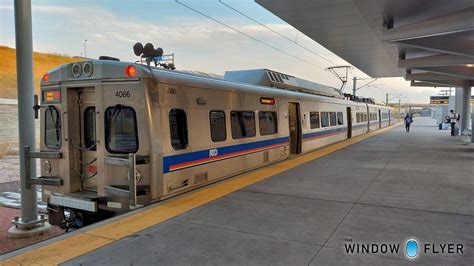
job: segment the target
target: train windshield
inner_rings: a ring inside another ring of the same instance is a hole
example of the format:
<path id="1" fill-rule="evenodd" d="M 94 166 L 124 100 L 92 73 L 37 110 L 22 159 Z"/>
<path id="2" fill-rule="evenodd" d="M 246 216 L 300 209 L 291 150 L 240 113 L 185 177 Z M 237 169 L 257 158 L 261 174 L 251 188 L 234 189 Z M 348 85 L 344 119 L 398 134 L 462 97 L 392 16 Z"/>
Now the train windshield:
<path id="1" fill-rule="evenodd" d="M 61 133 L 60 116 L 59 112 L 57 108 L 53 106 L 48 106 L 45 112 L 45 145 L 49 148 L 57 149 L 60 148 L 61 142 Z"/>
<path id="2" fill-rule="evenodd" d="M 135 153 L 138 149 L 138 136 L 135 110 L 131 107 L 120 105 L 115 105 L 115 106 L 107 108 L 105 112 L 105 125 L 106 149 L 112 153 Z"/>

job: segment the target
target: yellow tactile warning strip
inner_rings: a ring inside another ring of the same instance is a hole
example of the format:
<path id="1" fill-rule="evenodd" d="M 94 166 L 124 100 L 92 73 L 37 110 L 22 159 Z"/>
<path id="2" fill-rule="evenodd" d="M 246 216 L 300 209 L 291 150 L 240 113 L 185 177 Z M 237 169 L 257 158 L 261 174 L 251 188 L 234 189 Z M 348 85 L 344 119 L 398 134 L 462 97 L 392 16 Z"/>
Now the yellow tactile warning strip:
<path id="1" fill-rule="evenodd" d="M 309 153 L 286 160 L 279 163 L 262 168 L 223 182 L 185 195 L 181 197 L 169 200 L 161 204 L 97 227 L 84 231 L 80 233 L 53 243 L 21 254 L 1 262 L 2 265 L 20 265 L 40 264 L 45 265 L 58 264 L 74 258 L 128 236 L 160 223 L 202 205 L 229 194 L 233 192 L 279 173 L 290 169 L 312 160 L 316 159 L 363 140 L 386 131 L 395 126 L 395 125 L 331 145 Z"/>

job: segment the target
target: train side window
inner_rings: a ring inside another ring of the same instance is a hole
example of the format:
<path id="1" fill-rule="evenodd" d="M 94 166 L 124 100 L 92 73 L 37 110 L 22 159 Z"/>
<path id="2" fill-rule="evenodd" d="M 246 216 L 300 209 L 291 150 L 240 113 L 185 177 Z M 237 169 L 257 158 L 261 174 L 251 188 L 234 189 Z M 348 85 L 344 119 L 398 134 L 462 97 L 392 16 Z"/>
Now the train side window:
<path id="1" fill-rule="evenodd" d="M 256 135 L 255 120 L 255 113 L 250 111 L 231 111 L 231 123 L 232 135 L 233 139 L 237 139 L 249 137 L 252 137 Z"/>
<path id="2" fill-rule="evenodd" d="M 343 113 L 341 112 L 337 112 L 337 123 L 338 125 L 342 125 L 344 124 L 343 121 Z"/>
<path id="3" fill-rule="evenodd" d="M 46 147 L 54 149 L 59 149 L 61 146 L 61 122 L 59 110 L 53 106 L 48 106 L 45 112 L 45 143 Z"/>
<path id="4" fill-rule="evenodd" d="M 337 119 L 336 112 L 330 112 L 330 126 L 337 126 Z"/>
<path id="5" fill-rule="evenodd" d="M 329 127 L 329 113 L 327 112 L 321 112 L 321 127 Z"/>
<path id="6" fill-rule="evenodd" d="M 136 114 L 135 110 L 131 107 L 120 105 L 115 105 L 115 106 L 107 108 L 105 112 L 105 139 L 107 152 L 115 153 L 135 153 L 139 148 Z"/>
<path id="7" fill-rule="evenodd" d="M 187 121 L 186 112 L 181 109 L 172 109 L 169 113 L 170 134 L 171 138 L 171 145 L 175 150 L 186 149 L 188 145 L 188 136 Z"/>
<path id="8" fill-rule="evenodd" d="M 366 113 L 364 113 L 363 116 L 363 122 L 367 122 L 367 118 L 368 114 Z"/>
<path id="9" fill-rule="evenodd" d="M 356 113 L 356 123 L 359 123 L 360 121 L 360 113 Z"/>
<path id="10" fill-rule="evenodd" d="M 89 106 L 91 107 L 87 107 L 84 111 L 84 122 L 83 120 L 84 126 L 84 141 L 85 147 L 93 151 L 97 150 L 96 149 L 96 124 L 95 107 L 93 106 Z"/>
<path id="11" fill-rule="evenodd" d="M 310 112 L 310 125 L 311 129 L 315 129 L 320 128 L 320 116 L 319 112 Z"/>
<path id="12" fill-rule="evenodd" d="M 225 112 L 223 111 L 211 111 L 209 116 L 210 122 L 211 138 L 213 142 L 225 141 L 226 139 L 226 123 Z"/>
<path id="13" fill-rule="evenodd" d="M 259 111 L 259 119 L 260 135 L 267 135 L 274 134 L 278 132 L 277 116 L 276 112 L 265 111 L 261 111 L 260 113 Z"/>

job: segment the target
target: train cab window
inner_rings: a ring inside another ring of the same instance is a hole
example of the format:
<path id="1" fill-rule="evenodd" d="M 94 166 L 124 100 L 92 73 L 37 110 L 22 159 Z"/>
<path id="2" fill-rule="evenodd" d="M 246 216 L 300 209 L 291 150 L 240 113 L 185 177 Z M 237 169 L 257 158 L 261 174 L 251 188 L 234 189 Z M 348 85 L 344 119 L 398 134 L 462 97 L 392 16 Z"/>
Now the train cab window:
<path id="1" fill-rule="evenodd" d="M 226 125 L 225 112 L 221 111 L 211 111 L 209 116 L 210 122 L 211 138 L 213 142 L 217 142 L 226 140 Z"/>
<path id="2" fill-rule="evenodd" d="M 321 127 L 329 127 L 329 113 L 327 112 L 321 112 Z"/>
<path id="3" fill-rule="evenodd" d="M 105 139 L 107 152 L 116 153 L 135 153 L 138 149 L 139 145 L 138 140 L 138 135 L 136 115 L 135 110 L 131 107 L 120 105 L 115 105 L 115 106 L 107 108 L 105 112 Z"/>
<path id="4" fill-rule="evenodd" d="M 91 150 L 95 151 L 96 149 L 96 124 L 95 107 L 93 106 L 89 106 L 91 107 L 87 107 L 84 111 L 84 116 L 83 120 L 84 126 L 84 141 L 85 147 Z"/>
<path id="5" fill-rule="evenodd" d="M 278 132 L 277 114 L 278 113 L 274 112 L 261 111 L 260 113 L 259 111 L 259 119 L 260 135 L 265 135 L 274 134 Z"/>
<path id="6" fill-rule="evenodd" d="M 337 125 L 342 125 L 344 124 L 343 119 L 343 113 L 341 112 L 337 112 Z"/>
<path id="7" fill-rule="evenodd" d="M 187 121 L 186 112 L 181 109 L 172 109 L 169 113 L 170 134 L 172 147 L 176 150 L 185 149 L 188 145 L 188 138 Z"/>
<path id="8" fill-rule="evenodd" d="M 256 135 L 255 120 L 255 113 L 250 111 L 231 111 L 231 123 L 232 135 L 233 139 L 237 139 L 249 137 L 252 137 Z"/>
<path id="9" fill-rule="evenodd" d="M 61 145 L 61 130 L 60 115 L 59 111 L 56 107 L 52 106 L 47 106 L 45 113 L 45 143 L 46 147 L 55 149 L 59 149 Z"/>
<path id="10" fill-rule="evenodd" d="M 337 119 L 336 112 L 330 112 L 330 126 L 337 126 Z"/>
<path id="11" fill-rule="evenodd" d="M 310 112 L 310 125 L 311 129 L 321 128 L 320 127 L 320 116 L 319 112 Z"/>

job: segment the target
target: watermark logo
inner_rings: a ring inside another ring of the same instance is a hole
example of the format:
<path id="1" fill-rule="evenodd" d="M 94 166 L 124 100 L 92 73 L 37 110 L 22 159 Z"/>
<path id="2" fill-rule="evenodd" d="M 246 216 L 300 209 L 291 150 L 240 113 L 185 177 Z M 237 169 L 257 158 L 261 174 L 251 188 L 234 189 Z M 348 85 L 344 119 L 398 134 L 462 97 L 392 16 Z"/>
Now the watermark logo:
<path id="1" fill-rule="evenodd" d="M 418 254 L 418 244 L 416 240 L 412 239 L 411 239 L 406 242 L 406 256 L 410 258 L 415 258 Z"/>
<path id="2" fill-rule="evenodd" d="M 375 243 L 362 243 L 354 241 L 350 239 L 344 239 L 345 242 L 344 246 L 346 254 L 394 254 L 392 255 L 403 254 L 403 249 L 405 249 L 404 255 L 409 259 L 414 259 L 421 255 L 420 254 L 433 256 L 449 254 L 464 254 L 464 245 L 461 243 L 444 242 L 440 243 L 426 242 L 421 242 L 412 238 L 403 243 L 385 243 L 381 242 Z"/>

